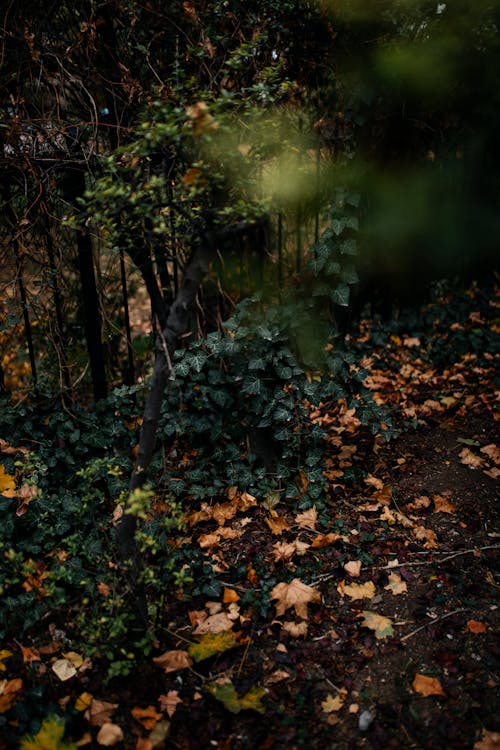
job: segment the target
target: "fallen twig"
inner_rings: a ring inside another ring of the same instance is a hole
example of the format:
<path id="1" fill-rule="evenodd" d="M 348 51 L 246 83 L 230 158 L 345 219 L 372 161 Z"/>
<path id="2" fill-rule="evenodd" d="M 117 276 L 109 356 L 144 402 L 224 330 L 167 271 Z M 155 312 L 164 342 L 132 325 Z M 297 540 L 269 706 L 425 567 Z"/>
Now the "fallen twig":
<path id="1" fill-rule="evenodd" d="M 435 618 L 431 621 L 423 625 L 412 631 L 408 634 L 404 636 L 399 640 L 402 642 L 404 642 L 412 637 L 419 632 L 434 624 L 451 616 L 460 613 L 467 611 L 463 608 L 445 614 Z"/>

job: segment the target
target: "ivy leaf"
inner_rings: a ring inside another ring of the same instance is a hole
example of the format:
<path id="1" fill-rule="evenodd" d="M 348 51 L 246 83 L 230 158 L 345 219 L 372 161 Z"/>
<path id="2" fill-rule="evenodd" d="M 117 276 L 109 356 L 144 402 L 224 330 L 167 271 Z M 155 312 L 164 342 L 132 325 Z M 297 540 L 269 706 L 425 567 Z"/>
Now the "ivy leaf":
<path id="1" fill-rule="evenodd" d="M 255 686 L 251 688 L 243 696 L 239 697 L 235 687 L 230 680 L 226 679 L 207 684 L 206 687 L 213 697 L 220 701 L 230 712 L 236 714 L 243 710 L 254 710 L 260 713 L 265 713 L 265 708 L 261 703 L 262 698 L 267 694 L 266 689 Z"/>
<path id="2" fill-rule="evenodd" d="M 331 293 L 331 297 L 332 301 L 340 306 L 348 307 L 349 303 L 350 295 L 350 290 L 348 285 L 344 283 L 340 283 Z"/>
<path id="3" fill-rule="evenodd" d="M 240 639 L 240 633 L 235 633 L 231 631 L 223 631 L 215 633 L 209 632 L 201 636 L 199 642 L 189 646 L 188 652 L 195 662 L 202 661 L 216 654 L 219 654 L 248 642 L 247 638 Z"/>
<path id="4" fill-rule="evenodd" d="M 26 736 L 21 740 L 21 750 L 76 750 L 77 746 L 73 743 L 66 743 L 62 741 L 65 729 L 64 723 L 58 716 L 50 716 L 45 718 L 38 733 L 32 737 Z"/>

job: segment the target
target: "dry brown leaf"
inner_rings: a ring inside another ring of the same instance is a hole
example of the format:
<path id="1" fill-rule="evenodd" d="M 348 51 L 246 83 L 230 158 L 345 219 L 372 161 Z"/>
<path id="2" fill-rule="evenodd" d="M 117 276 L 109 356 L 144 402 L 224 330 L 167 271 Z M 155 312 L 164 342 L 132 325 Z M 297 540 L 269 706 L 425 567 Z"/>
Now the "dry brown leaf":
<path id="1" fill-rule="evenodd" d="M 284 542 L 276 542 L 273 546 L 273 557 L 276 562 L 287 561 L 291 559 L 296 552 L 296 547 L 295 542 L 288 543 Z"/>
<path id="2" fill-rule="evenodd" d="M 407 585 L 401 578 L 398 573 L 393 572 L 389 574 L 389 583 L 383 589 L 390 591 L 394 595 L 400 595 L 407 592 Z"/>
<path id="3" fill-rule="evenodd" d="M 300 579 L 294 579 L 289 583 L 282 582 L 273 587 L 270 595 L 270 599 L 277 599 L 276 612 L 278 617 L 284 614 L 286 610 L 293 607 L 299 617 L 305 620 L 308 618 L 307 607 L 308 603 L 320 602 L 321 597 L 320 592 L 312 587 L 301 582 Z"/>
<path id="4" fill-rule="evenodd" d="M 192 664 L 192 660 L 187 651 L 181 650 L 168 650 L 158 657 L 153 658 L 153 662 L 158 666 L 164 669 L 166 673 L 168 673 L 184 669 L 190 667 Z"/>
<path id="5" fill-rule="evenodd" d="M 18 694 L 23 687 L 23 681 L 19 678 L 15 678 L 11 680 L 0 680 L 0 714 L 7 712 L 13 705 L 18 698 Z"/>
<path id="6" fill-rule="evenodd" d="M 118 725 L 110 723 L 106 723 L 102 725 L 96 739 L 99 744 L 105 746 L 113 746 L 124 739 L 123 731 Z"/>
<path id="7" fill-rule="evenodd" d="M 39 661 L 41 661 L 41 656 L 39 651 L 35 649 L 29 647 L 25 647 L 21 646 L 21 650 L 23 659 L 23 663 L 29 663 Z"/>
<path id="8" fill-rule="evenodd" d="M 156 711 L 155 707 L 151 705 L 145 708 L 135 707 L 131 710 L 132 717 L 137 721 L 147 730 L 152 730 L 159 720 L 163 718 L 163 714 Z"/>
<path id="9" fill-rule="evenodd" d="M 232 502 L 228 502 L 224 503 L 218 503 L 213 506 L 213 512 L 212 514 L 214 519 L 218 525 L 224 525 L 225 521 L 231 519 L 237 514 L 238 508 L 236 504 Z"/>
<path id="10" fill-rule="evenodd" d="M 494 467 L 488 470 L 483 470 L 483 473 L 492 478 L 496 480 L 500 475 L 500 469 L 496 467 Z"/>
<path id="11" fill-rule="evenodd" d="M 344 564 L 343 568 L 350 576 L 355 578 L 359 577 L 362 563 L 359 559 L 354 561 L 350 561 Z"/>
<path id="12" fill-rule="evenodd" d="M 314 530 L 316 528 L 318 517 L 317 511 L 315 505 L 313 507 L 307 510 L 302 513 L 296 515 L 295 521 L 298 525 L 302 527 Z"/>
<path id="13" fill-rule="evenodd" d="M 321 548 L 335 544 L 338 540 L 342 538 L 340 534 L 333 532 L 325 534 L 316 536 L 311 545 L 312 548 Z"/>
<path id="14" fill-rule="evenodd" d="M 496 444 L 492 443 L 482 447 L 480 451 L 486 455 L 496 464 L 500 464 L 500 448 L 497 447 Z"/>
<path id="15" fill-rule="evenodd" d="M 246 492 L 242 492 L 239 502 L 239 511 L 246 512 L 249 508 L 254 507 L 257 503 L 257 499 L 253 496 Z"/>
<path id="16" fill-rule="evenodd" d="M 238 593 L 232 589 L 225 587 L 223 591 L 223 602 L 227 604 L 232 602 L 236 602 L 239 601 L 240 597 Z"/>
<path id="17" fill-rule="evenodd" d="M 424 548 L 429 549 L 438 549 L 439 545 L 438 546 L 436 535 L 433 531 L 422 526 L 418 526 L 414 528 L 414 537 L 419 541 L 425 540 Z"/>
<path id="18" fill-rule="evenodd" d="M 230 527 L 222 527 L 218 529 L 217 534 L 223 539 L 235 539 L 241 537 L 241 531 Z"/>
<path id="19" fill-rule="evenodd" d="M 367 474 L 369 475 L 364 479 L 364 483 L 375 488 L 377 490 L 382 490 L 384 486 L 383 481 L 380 479 L 371 474 Z"/>
<path id="20" fill-rule="evenodd" d="M 178 704 L 182 703 L 182 699 L 178 696 L 178 691 L 174 690 L 169 690 L 166 695 L 160 695 L 158 699 L 160 704 L 160 708 L 164 711 L 166 711 L 169 717 L 172 717 L 176 710 Z"/>
<path id="21" fill-rule="evenodd" d="M 307 623 L 303 621 L 299 623 L 292 621 L 287 621 L 282 624 L 283 629 L 287 632 L 293 637 L 297 638 L 298 637 L 307 636 L 308 627 Z"/>
<path id="22" fill-rule="evenodd" d="M 451 501 L 450 498 L 451 493 L 444 493 L 440 495 L 434 495 L 433 498 L 434 503 L 436 512 L 447 513 L 451 514 L 456 512 L 456 508 Z"/>
<path id="23" fill-rule="evenodd" d="M 225 612 L 218 612 L 218 613 L 211 615 L 197 626 L 193 631 L 193 633 L 198 635 L 208 633 L 217 633 L 229 630 L 233 627 L 233 619 Z"/>
<path id="24" fill-rule="evenodd" d="M 486 624 L 482 622 L 474 620 L 469 620 L 467 623 L 467 630 L 475 634 L 480 634 L 486 632 L 487 628 Z"/>
<path id="25" fill-rule="evenodd" d="M 218 532 L 210 534 L 201 534 L 198 540 L 199 546 L 203 549 L 208 549 L 218 545 L 220 541 L 220 536 Z"/>
<path id="26" fill-rule="evenodd" d="M 417 673 L 412 684 L 413 689 L 418 693 L 424 696 L 435 695 L 439 695 L 443 696 L 445 695 L 441 684 L 438 678 L 431 677 Z"/>
<path id="27" fill-rule="evenodd" d="M 290 527 L 286 520 L 283 516 L 278 516 L 275 518 L 270 517 L 265 520 L 272 533 L 276 535 L 282 535 L 283 531 L 290 530 Z"/>
<path id="28" fill-rule="evenodd" d="M 410 510 L 417 510 L 429 508 L 431 504 L 431 500 L 429 496 L 423 495 L 414 499 L 412 502 L 405 506 L 407 508 Z"/>
<path id="29" fill-rule="evenodd" d="M 134 750 L 154 750 L 154 746 L 152 740 L 148 737 L 138 737 Z"/>
<path id="30" fill-rule="evenodd" d="M 118 704 L 116 704 L 96 699 L 92 699 L 89 707 L 84 715 L 91 726 L 101 726 L 108 722 L 114 712 L 118 708 Z"/>
<path id="31" fill-rule="evenodd" d="M 370 599 L 374 597 L 376 592 L 374 583 L 370 581 L 360 584 L 352 583 L 354 584 L 345 584 L 345 581 L 341 581 L 337 586 L 337 591 L 342 596 L 348 595 L 352 600 L 358 600 L 367 598 Z"/>
<path id="32" fill-rule="evenodd" d="M 372 496 L 373 498 L 383 505 L 390 505 L 392 499 L 392 495 L 393 491 L 392 486 L 386 484 L 382 489 L 374 492 Z"/>
<path id="33" fill-rule="evenodd" d="M 484 466 L 484 459 L 483 459 L 475 454 L 468 448 L 464 448 L 459 455 L 461 463 L 462 463 L 472 468 L 479 468 Z"/>
<path id="34" fill-rule="evenodd" d="M 473 747 L 473 750 L 500 750 L 500 732 L 491 732 L 483 728 L 482 735 L 481 739 L 476 742 Z"/>

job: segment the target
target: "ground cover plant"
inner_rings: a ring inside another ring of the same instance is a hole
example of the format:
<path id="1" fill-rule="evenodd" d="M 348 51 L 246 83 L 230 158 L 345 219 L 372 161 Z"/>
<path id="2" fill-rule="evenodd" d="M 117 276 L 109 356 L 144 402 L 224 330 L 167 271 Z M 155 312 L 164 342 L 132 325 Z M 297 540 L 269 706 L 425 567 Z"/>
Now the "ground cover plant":
<path id="1" fill-rule="evenodd" d="M 325 747 L 495 747 L 498 656 L 495 640 L 496 597 L 498 437 L 494 420 L 497 301 L 493 289 L 474 285 L 462 294 L 441 290 L 447 297 L 389 323 L 365 317 L 348 339 L 352 371 L 365 370 L 363 385 L 386 420 L 372 430 L 359 395 L 331 388 L 325 373 L 306 371 L 282 380 L 275 408 L 287 411 L 263 453 L 251 448 L 252 422 L 246 425 L 248 439 L 238 445 L 233 422 L 252 412 L 244 387 L 220 404 L 221 384 L 204 362 L 195 379 L 186 380 L 174 430 L 169 407 L 160 428 L 168 449 L 155 459 L 153 487 L 127 501 L 126 480 L 136 440 L 140 393 L 119 389 L 107 402 L 73 415 L 58 411 L 42 418 L 22 406 L 2 410 L 2 465 L 3 591 L 1 723 L 4 747 L 72 747 L 81 741 L 89 746 L 158 747 Z M 146 564 L 143 573 L 150 609 L 151 631 L 134 635 L 134 618 L 121 594 L 112 542 L 117 515 L 129 510 L 144 519 L 137 539 Z M 278 431 L 299 432 L 292 463 Z M 185 353 L 186 372 L 200 350 Z M 218 408 L 206 409 L 206 400 L 213 399 Z M 286 367 L 297 367 L 289 353 Z"/>

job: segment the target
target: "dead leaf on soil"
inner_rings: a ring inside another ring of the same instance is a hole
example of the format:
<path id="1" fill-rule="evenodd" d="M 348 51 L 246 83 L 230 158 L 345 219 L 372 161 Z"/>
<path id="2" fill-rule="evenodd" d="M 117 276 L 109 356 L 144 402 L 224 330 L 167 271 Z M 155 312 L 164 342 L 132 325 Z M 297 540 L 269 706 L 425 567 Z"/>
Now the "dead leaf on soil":
<path id="1" fill-rule="evenodd" d="M 201 636 L 199 642 L 190 645 L 189 650 L 189 655 L 197 662 L 204 660 L 216 654 L 219 654 L 249 642 L 249 638 L 241 638 L 240 633 L 236 633 L 232 631 L 222 631 L 217 633 L 210 632 Z"/>
<path id="2" fill-rule="evenodd" d="M 480 451 L 486 455 L 496 464 L 500 464 L 500 448 L 497 447 L 496 444 L 492 443 L 482 447 Z"/>
<path id="3" fill-rule="evenodd" d="M 363 618 L 362 626 L 374 630 L 376 639 L 383 639 L 394 634 L 392 623 L 390 619 L 374 612 L 365 610 L 358 615 Z"/>
<path id="4" fill-rule="evenodd" d="M 483 728 L 482 737 L 474 745 L 473 750 L 499 750 L 500 746 L 500 732 L 491 732 Z"/>
<path id="5" fill-rule="evenodd" d="M 131 713 L 134 719 L 140 723 L 146 730 L 151 730 L 155 727 L 159 720 L 163 719 L 163 714 L 156 711 L 155 707 L 150 705 L 145 708 L 137 707 L 132 708 Z"/>
<path id="6" fill-rule="evenodd" d="M 480 634 L 486 632 L 487 628 L 486 624 L 482 622 L 474 620 L 469 620 L 467 623 L 467 630 L 475 634 Z"/>
<path id="7" fill-rule="evenodd" d="M 239 601 L 240 597 L 237 592 L 232 589 L 225 587 L 223 591 L 223 603 L 228 603 L 235 602 Z"/>
<path id="8" fill-rule="evenodd" d="M 433 498 L 435 509 L 436 512 L 447 513 L 452 514 L 456 512 L 456 508 L 454 504 L 450 500 L 451 493 L 443 493 L 440 495 L 434 495 Z"/>
<path id="9" fill-rule="evenodd" d="M 390 591 L 394 595 L 400 595 L 407 592 L 407 583 L 403 582 L 400 576 L 396 573 L 393 572 L 389 574 L 389 583 L 383 589 Z"/>
<path id="10" fill-rule="evenodd" d="M 187 651 L 181 650 L 170 650 L 157 657 L 153 658 L 153 662 L 158 666 L 164 669 L 166 673 L 168 673 L 184 669 L 190 667 L 192 664 L 192 660 Z"/>
<path id="11" fill-rule="evenodd" d="M 294 638 L 303 637 L 307 636 L 308 628 L 308 624 L 304 621 L 297 623 L 293 621 L 288 621 L 283 623 L 282 628 L 287 632 Z"/>
<path id="12" fill-rule="evenodd" d="M 301 527 L 310 529 L 315 530 L 317 524 L 318 516 L 317 511 L 315 505 L 313 507 L 307 510 L 302 513 L 296 515 L 295 522 Z"/>
<path id="13" fill-rule="evenodd" d="M 336 543 L 340 539 L 345 538 L 335 532 L 331 532 L 326 534 L 321 534 L 315 537 L 315 538 L 312 542 L 311 547 L 315 549 L 330 546 Z"/>
<path id="14" fill-rule="evenodd" d="M 166 711 L 169 717 L 172 717 L 176 710 L 178 704 L 182 703 L 182 699 L 178 696 L 178 691 L 174 690 L 170 690 L 166 695 L 160 695 L 158 699 L 160 707 L 163 711 Z"/>
<path id="15" fill-rule="evenodd" d="M 422 526 L 416 526 L 413 531 L 415 539 L 419 541 L 425 541 L 424 545 L 423 545 L 425 549 L 438 549 L 439 547 L 437 542 L 437 538 L 435 532 Z"/>
<path id="16" fill-rule="evenodd" d="M 52 669 L 59 679 L 59 680 L 64 681 L 69 680 L 77 674 L 77 670 L 73 664 L 68 659 L 64 658 L 56 660 L 52 666 Z"/>
<path id="17" fill-rule="evenodd" d="M 254 710 L 260 713 L 265 713 L 265 708 L 261 703 L 262 698 L 267 694 L 266 689 L 255 686 L 250 688 L 243 696 L 239 696 L 233 683 L 227 677 L 205 685 L 205 688 L 211 693 L 213 697 L 222 702 L 225 707 L 232 713 L 238 713 L 242 710 Z"/>
<path id="18" fill-rule="evenodd" d="M 234 623 L 232 618 L 225 612 L 218 612 L 218 613 L 211 615 L 198 625 L 193 631 L 194 634 L 199 635 L 210 633 L 214 634 L 223 632 L 224 631 L 229 631 L 232 627 Z"/>
<path id="19" fill-rule="evenodd" d="M 417 673 L 412 684 L 413 689 L 418 693 L 424 696 L 435 695 L 439 695 L 444 696 L 445 694 L 439 679 Z"/>
<path id="20" fill-rule="evenodd" d="M 353 583 L 351 584 L 346 584 L 344 580 L 337 585 L 337 591 L 342 597 L 346 595 L 354 600 L 358 600 L 367 598 L 370 599 L 375 596 L 376 590 L 374 583 L 370 581 L 360 584 Z"/>
<path id="21" fill-rule="evenodd" d="M 359 577 L 362 563 L 359 559 L 354 561 L 350 561 L 346 563 L 343 567 L 346 572 L 352 577 Z"/>
<path id="22" fill-rule="evenodd" d="M 23 681 L 19 677 L 11 680 L 0 680 L 0 714 L 7 712 L 13 705 L 18 698 L 18 694 L 23 687 Z"/>
<path id="23" fill-rule="evenodd" d="M 481 468 L 484 464 L 484 459 L 483 459 L 475 454 L 468 448 L 464 448 L 459 455 L 461 463 L 468 466 L 472 468 Z"/>
<path id="24" fill-rule="evenodd" d="M 327 697 L 321 704 L 322 709 L 324 713 L 329 713 L 339 711 L 343 707 L 347 694 L 347 690 L 341 689 L 338 694 L 334 696 L 330 693 Z"/>
<path id="25" fill-rule="evenodd" d="M 108 722 L 112 715 L 118 707 L 118 704 L 116 704 L 96 699 L 92 699 L 89 707 L 84 715 L 91 726 L 101 726 Z"/>
<path id="26" fill-rule="evenodd" d="M 291 674 L 284 670 L 277 670 L 271 674 L 266 680 L 266 684 L 274 684 L 289 678 Z"/>
<path id="27" fill-rule="evenodd" d="M 293 607 L 297 615 L 306 621 L 308 618 L 307 606 L 309 602 L 313 603 L 321 601 L 321 593 L 312 587 L 301 582 L 300 579 L 294 579 L 289 583 L 280 582 L 272 590 L 270 596 L 270 600 L 277 599 L 276 609 L 276 613 L 278 617 L 284 614 L 286 610 Z"/>
<path id="28" fill-rule="evenodd" d="M 290 527 L 286 520 L 283 516 L 278 516 L 275 518 L 267 518 L 266 522 L 272 533 L 276 535 L 282 535 L 283 531 L 290 530 Z"/>
<path id="29" fill-rule="evenodd" d="M 104 723 L 102 726 L 97 736 L 97 742 L 101 745 L 109 747 L 109 746 L 113 746 L 124 739 L 123 731 L 118 725 L 110 723 Z"/>

